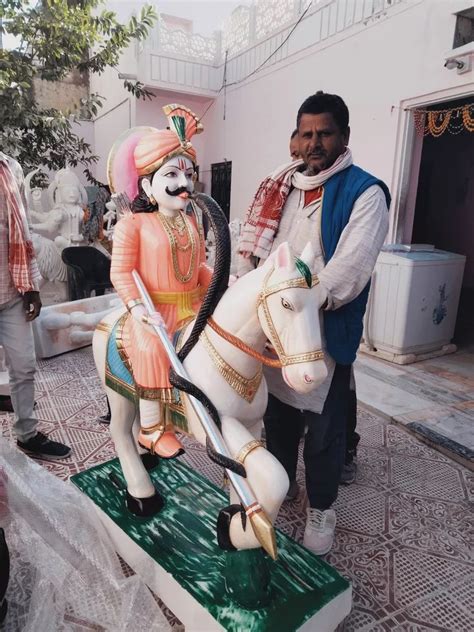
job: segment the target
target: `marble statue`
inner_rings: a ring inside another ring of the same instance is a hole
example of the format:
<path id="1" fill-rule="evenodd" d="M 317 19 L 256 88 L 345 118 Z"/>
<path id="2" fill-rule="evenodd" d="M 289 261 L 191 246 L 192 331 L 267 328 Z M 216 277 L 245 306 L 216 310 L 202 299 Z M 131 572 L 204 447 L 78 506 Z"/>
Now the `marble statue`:
<path id="1" fill-rule="evenodd" d="M 87 205 L 87 194 L 85 188 L 80 182 L 78 178 L 69 167 L 58 171 L 48 189 L 49 198 L 52 208 L 48 213 L 40 214 L 34 211 L 30 211 L 32 219 L 32 230 L 42 236 L 54 241 L 59 250 L 72 245 L 82 245 L 86 243 L 82 234 L 84 210 Z"/>
<path id="2" fill-rule="evenodd" d="M 184 342 L 193 327 L 192 313 L 200 306 L 198 286 L 209 284 L 208 274 L 202 274 L 204 245 L 198 246 L 200 236 L 193 221 L 184 211 L 193 192 L 193 172 L 196 158 L 188 134 L 197 128 L 182 106 L 165 107 L 172 130 L 136 128 L 120 138 L 109 157 L 109 173 L 117 174 L 110 184 L 131 190 L 133 216 L 120 221 L 115 232 L 111 278 L 128 309 L 112 312 L 98 326 L 93 337 L 93 352 L 99 374 L 104 382 L 112 413 L 111 432 L 127 486 L 126 497 L 128 509 L 137 515 L 148 515 L 161 509 L 163 502 L 139 456 L 143 447 L 164 458 L 172 458 L 181 453 L 181 447 L 163 411 L 166 403 L 173 404 L 173 394 L 168 390 L 151 415 L 154 391 L 166 390 L 169 363 L 152 327 L 165 327 L 170 337 L 179 331 Z M 231 551 L 264 548 L 272 557 L 276 557 L 276 545 L 272 525 L 288 490 L 289 481 L 283 466 L 265 448 L 260 439 L 267 399 L 267 389 L 262 370 L 262 362 L 281 367 L 284 381 L 299 393 L 307 393 L 323 382 L 327 375 L 320 330 L 312 316 L 318 311 L 320 287 L 313 271 L 315 256 L 309 243 L 295 262 L 287 244 L 283 244 L 262 266 L 233 283 L 224 294 L 198 340 L 184 361 L 184 366 L 192 382 L 213 402 L 221 421 L 221 438 L 231 459 L 246 471 L 245 488 L 253 502 L 244 503 L 237 484 L 231 484 L 229 506 L 222 509 L 218 519 L 217 538 L 221 548 Z M 118 384 L 111 372 L 114 336 L 120 340 L 120 356 L 131 369 L 132 382 Z M 188 429 L 200 443 L 207 444 L 206 432 L 187 395 L 182 394 Z M 154 312 L 146 309 L 136 281 L 137 271 L 153 300 Z M 268 339 L 279 358 L 270 361 L 263 353 Z M 124 165 L 134 165 L 129 176 L 132 186 L 124 177 Z M 159 286 L 171 278 L 174 282 L 171 290 Z M 142 384 L 147 377 L 157 382 L 153 383 Z M 261 532 L 260 527 L 266 520 L 267 529 Z M 138 249 L 140 240 L 147 248 Z"/>

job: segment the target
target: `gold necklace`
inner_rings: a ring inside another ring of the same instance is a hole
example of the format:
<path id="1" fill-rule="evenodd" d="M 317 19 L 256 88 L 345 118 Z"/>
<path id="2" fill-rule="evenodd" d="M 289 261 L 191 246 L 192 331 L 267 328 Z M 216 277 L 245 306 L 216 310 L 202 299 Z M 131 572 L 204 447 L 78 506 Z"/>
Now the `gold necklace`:
<path id="1" fill-rule="evenodd" d="M 226 381 L 236 393 L 250 403 L 252 402 L 260 385 L 262 378 L 262 367 L 261 364 L 255 375 L 251 378 L 245 378 L 230 365 L 225 361 L 211 342 L 205 331 L 203 331 L 200 337 L 219 373 L 223 376 Z"/>
<path id="2" fill-rule="evenodd" d="M 174 230 L 181 236 L 183 235 L 186 229 L 186 223 L 180 211 L 179 214 L 172 217 L 164 214 L 162 216 L 168 225 Z"/>
<path id="3" fill-rule="evenodd" d="M 196 265 L 197 253 L 196 243 L 192 229 L 189 225 L 187 220 L 184 215 L 181 218 L 188 236 L 188 241 L 186 245 L 182 246 L 178 243 L 173 231 L 171 222 L 173 221 L 158 211 L 157 215 L 162 225 L 170 243 L 173 267 L 176 279 L 182 283 L 186 283 L 193 277 Z M 179 267 L 179 264 L 177 252 L 179 250 L 184 252 L 190 248 L 191 248 L 191 256 L 189 266 L 186 273 L 182 273 Z"/>
<path id="4" fill-rule="evenodd" d="M 162 214 L 162 217 L 170 229 L 176 231 L 181 238 L 186 231 L 187 238 L 184 244 L 179 243 L 179 241 L 175 240 L 177 249 L 182 252 L 187 252 L 191 248 L 192 242 L 192 232 L 181 213 L 180 214 L 172 218 L 166 215 Z"/>

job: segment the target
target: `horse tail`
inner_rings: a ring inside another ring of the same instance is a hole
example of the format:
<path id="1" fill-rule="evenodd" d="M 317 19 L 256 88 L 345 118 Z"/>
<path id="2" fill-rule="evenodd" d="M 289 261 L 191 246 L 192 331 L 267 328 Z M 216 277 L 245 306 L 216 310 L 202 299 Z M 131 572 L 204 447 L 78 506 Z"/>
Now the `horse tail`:
<path id="1" fill-rule="evenodd" d="M 188 339 L 178 354 L 179 360 L 183 362 L 198 340 L 208 320 L 228 286 L 231 256 L 231 244 L 229 227 L 223 212 L 215 200 L 206 194 L 198 193 L 192 197 L 196 203 L 208 219 L 216 240 L 216 252 L 214 273 Z M 218 428 L 221 429 L 221 423 L 218 412 L 209 398 L 195 385 L 177 374 L 171 367 L 169 377 L 171 385 L 199 400 L 204 406 Z M 216 451 L 212 446 L 208 438 L 206 438 L 206 448 L 209 458 L 219 465 L 236 473 L 242 477 L 246 477 L 245 467 L 233 459 L 229 459 Z"/>

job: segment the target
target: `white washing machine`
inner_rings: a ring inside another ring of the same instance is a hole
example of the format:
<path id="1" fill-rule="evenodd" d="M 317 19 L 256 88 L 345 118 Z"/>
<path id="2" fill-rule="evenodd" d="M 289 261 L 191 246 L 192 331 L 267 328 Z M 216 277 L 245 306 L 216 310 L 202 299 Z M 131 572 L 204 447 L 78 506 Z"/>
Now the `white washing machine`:
<path id="1" fill-rule="evenodd" d="M 465 263 L 465 256 L 435 249 L 427 250 L 419 249 L 414 245 L 405 247 L 393 245 L 385 248 L 396 250 L 382 251 L 379 256 L 375 267 L 365 320 L 364 335 L 365 346 L 386 354 L 387 359 L 397 360 L 396 356 L 421 355 L 430 353 L 449 345 L 453 337 Z M 396 248 L 406 248 L 407 251 L 397 251 Z"/>

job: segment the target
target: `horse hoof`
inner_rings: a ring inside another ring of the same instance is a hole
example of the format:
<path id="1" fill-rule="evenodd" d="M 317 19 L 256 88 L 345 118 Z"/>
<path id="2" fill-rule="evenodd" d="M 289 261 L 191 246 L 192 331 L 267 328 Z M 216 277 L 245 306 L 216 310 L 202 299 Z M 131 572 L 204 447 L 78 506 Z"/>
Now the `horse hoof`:
<path id="1" fill-rule="evenodd" d="M 230 524 L 233 516 L 240 512 L 242 516 L 242 524 L 245 529 L 246 515 L 240 504 L 233 504 L 222 509 L 219 513 L 217 521 L 217 539 L 219 547 L 224 550 L 231 551 L 237 551 L 230 539 Z"/>
<path id="2" fill-rule="evenodd" d="M 128 510 L 137 517 L 144 518 L 152 517 L 161 511 L 165 503 L 163 498 L 157 491 L 153 496 L 142 498 L 137 498 L 133 496 L 127 491 L 126 494 L 126 505 Z"/>

